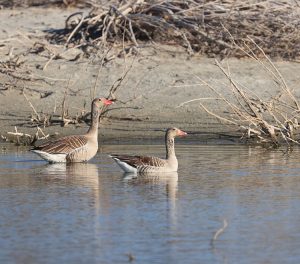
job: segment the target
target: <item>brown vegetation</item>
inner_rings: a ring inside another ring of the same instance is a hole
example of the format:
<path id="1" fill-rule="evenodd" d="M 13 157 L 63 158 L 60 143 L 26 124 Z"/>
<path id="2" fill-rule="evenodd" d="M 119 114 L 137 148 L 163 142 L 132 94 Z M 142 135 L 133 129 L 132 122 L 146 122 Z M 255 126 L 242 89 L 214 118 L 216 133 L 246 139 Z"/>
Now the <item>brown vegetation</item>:
<path id="1" fill-rule="evenodd" d="M 249 46 L 256 55 L 260 54 L 259 50 L 248 38 L 253 39 L 269 56 L 290 59 L 300 58 L 300 8 L 297 1 L 284 1 L 254 0 L 241 1 L 229 0 L 215 0 L 203 1 L 199 0 L 177 1 L 142 0 L 134 1 L 108 1 L 103 5 L 93 3 L 94 7 L 86 17 L 80 12 L 76 12 L 67 19 L 65 30 L 58 32 L 52 36 L 56 41 L 62 41 L 68 45 L 74 45 L 98 47 L 108 43 L 119 43 L 126 42 L 138 47 L 145 41 L 182 45 L 191 53 L 197 52 L 214 57 L 218 55 L 223 56 L 235 56 L 240 57 L 245 55 L 240 49 L 236 49 L 233 42 L 243 47 Z"/>
<path id="2" fill-rule="evenodd" d="M 227 98 L 205 81 L 201 80 L 208 88 L 216 94 L 216 98 L 211 98 L 222 104 L 230 115 L 223 116 L 210 110 L 203 103 L 199 104 L 206 112 L 224 122 L 240 128 L 243 132 L 243 139 L 279 146 L 284 140 L 287 144 L 298 143 L 299 137 L 297 133 L 300 104 L 286 83 L 283 77 L 269 58 L 278 57 L 289 59 L 298 59 L 300 54 L 300 9 L 296 1 L 286 1 L 250 0 L 246 1 L 220 0 L 202 1 L 198 0 L 176 1 L 141 0 L 131 1 L 107 1 L 102 5 L 97 1 L 71 0 L 53 0 L 46 3 L 69 5 L 74 4 L 94 7 L 86 17 L 82 11 L 74 13 L 66 19 L 66 27 L 62 30 L 56 30 L 49 32 L 51 42 L 42 39 L 33 43 L 29 50 L 20 54 L 15 54 L 12 46 L 5 60 L 0 61 L 0 75 L 7 76 L 2 83 L 2 90 L 6 90 L 12 87 L 20 90 L 33 111 L 28 122 L 34 127 L 39 126 L 44 127 L 56 124 L 64 125 L 88 122 L 89 113 L 84 106 L 76 116 L 70 116 L 65 103 L 68 93 L 68 84 L 63 99 L 59 106 L 54 106 L 53 113 L 41 114 L 34 107 L 26 95 L 33 88 L 26 84 L 32 82 L 49 83 L 49 78 L 35 74 L 27 66 L 23 57 L 29 54 L 37 54 L 47 58 L 47 62 L 39 66 L 44 72 L 53 60 L 64 59 L 75 62 L 84 56 L 95 55 L 100 60 L 99 72 L 106 63 L 121 54 L 125 62 L 128 52 L 134 53 L 146 43 L 163 43 L 171 45 L 183 45 L 190 54 L 197 52 L 214 57 L 218 55 L 222 57 L 227 56 L 243 57 L 247 56 L 258 62 L 274 81 L 274 85 L 279 88 L 280 93 L 267 98 L 261 98 L 245 87 L 241 86 L 232 78 L 229 70 L 217 61 L 217 66 L 228 79 L 228 87 L 232 92 L 233 97 Z M 123 75 L 112 85 L 108 95 L 110 99 L 116 99 L 115 93 L 132 67 L 125 67 Z M 7 6 L 9 2 L 17 6 L 21 2 L 25 5 L 47 4 L 40 0 L 16 1 L 3 1 L 2 5 Z M 95 81 L 95 85 L 90 92 L 90 97 L 94 98 L 98 75 Z M 45 91 L 39 95 L 43 98 L 51 95 L 51 91 Z M 66 54 L 71 51 L 75 52 L 66 58 Z M 36 139 L 32 135 L 30 143 Z M 108 110 L 103 109 L 103 115 Z M 195 100 L 199 101 L 205 98 L 200 98 Z M 112 47 L 117 47 L 118 52 Z M 17 130 L 16 135 L 20 136 Z"/>
<path id="3" fill-rule="evenodd" d="M 294 144 L 300 144 L 299 124 L 300 112 L 300 103 L 292 91 L 288 86 L 282 75 L 269 58 L 264 52 L 250 37 L 249 39 L 260 51 L 264 58 L 262 61 L 249 47 L 246 49 L 237 45 L 235 46 L 243 52 L 250 58 L 256 61 L 261 68 L 266 72 L 266 78 L 271 78 L 274 84 L 279 90 L 278 94 L 269 95 L 269 98 L 263 98 L 259 96 L 249 88 L 242 85 L 237 82 L 232 78 L 229 67 L 224 67 L 219 61 L 215 61 L 216 65 L 228 80 L 228 84 L 223 84 L 225 89 L 229 89 L 229 95 L 225 95 L 217 90 L 214 86 L 199 78 L 201 84 L 209 88 L 216 97 L 208 98 L 197 98 L 180 104 L 179 107 L 189 103 L 197 101 L 202 109 L 210 115 L 213 116 L 223 123 L 238 128 L 242 133 L 241 140 L 252 143 L 253 142 L 267 146 L 278 147 L 283 143 L 289 146 Z M 219 107 L 218 113 L 212 111 L 206 107 L 204 102 L 208 100 L 215 100 Z M 221 114 L 222 112 L 227 114 Z"/>

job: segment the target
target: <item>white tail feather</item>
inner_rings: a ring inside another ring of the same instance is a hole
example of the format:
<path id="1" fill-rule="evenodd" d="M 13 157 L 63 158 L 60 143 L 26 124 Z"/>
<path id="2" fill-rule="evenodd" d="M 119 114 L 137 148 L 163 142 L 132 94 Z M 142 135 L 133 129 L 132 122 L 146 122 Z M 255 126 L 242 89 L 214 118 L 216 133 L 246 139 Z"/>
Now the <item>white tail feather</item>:
<path id="1" fill-rule="evenodd" d="M 67 154 L 50 154 L 46 152 L 38 150 L 32 150 L 32 152 L 36 153 L 38 155 L 42 158 L 48 161 L 48 162 L 55 163 L 64 163 L 66 162 L 66 158 Z"/>
<path id="2" fill-rule="evenodd" d="M 113 158 L 123 171 L 127 173 L 137 173 L 137 168 L 134 167 L 123 161 L 122 161 L 115 157 L 111 156 L 109 157 Z"/>

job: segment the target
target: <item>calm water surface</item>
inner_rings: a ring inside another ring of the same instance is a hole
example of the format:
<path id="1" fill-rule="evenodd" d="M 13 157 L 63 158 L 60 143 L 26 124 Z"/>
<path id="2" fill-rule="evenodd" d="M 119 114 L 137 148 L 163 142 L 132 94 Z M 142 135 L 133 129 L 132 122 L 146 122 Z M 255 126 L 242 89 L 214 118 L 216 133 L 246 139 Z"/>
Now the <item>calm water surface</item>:
<path id="1" fill-rule="evenodd" d="M 128 263 L 133 258 L 133 263 L 300 263 L 300 150 L 296 150 L 289 156 L 284 155 L 279 151 L 266 151 L 260 148 L 241 146 L 216 145 L 208 146 L 177 145 L 177 154 L 180 166 L 178 174 L 143 176 L 136 178 L 123 174 L 117 166 L 106 154 L 111 153 L 136 153 L 164 155 L 164 146 L 128 146 L 104 146 L 91 163 L 69 165 L 59 164 L 49 165 L 33 154 L 23 149 L 8 149 L 0 151 L 0 263 Z M 224 232 L 212 243 L 212 239 L 216 231 L 222 227 L 224 219 L 229 223 Z"/>

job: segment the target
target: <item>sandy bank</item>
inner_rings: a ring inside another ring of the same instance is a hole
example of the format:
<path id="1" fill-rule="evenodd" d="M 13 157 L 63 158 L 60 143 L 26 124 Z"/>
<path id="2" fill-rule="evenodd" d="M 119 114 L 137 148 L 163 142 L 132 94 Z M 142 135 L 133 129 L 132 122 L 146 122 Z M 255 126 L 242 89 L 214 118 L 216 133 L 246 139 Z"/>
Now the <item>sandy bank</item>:
<path id="1" fill-rule="evenodd" d="M 65 103 L 70 115 L 75 115 L 83 110 L 88 111 L 91 98 L 95 87 L 95 94 L 107 96 L 109 89 L 117 79 L 121 77 L 125 70 L 132 65 L 131 69 L 116 94 L 118 102 L 112 106 L 101 126 L 100 132 L 101 140 L 105 142 L 118 142 L 126 140 L 140 140 L 161 138 L 162 134 L 161 130 L 171 126 L 177 126 L 184 130 L 199 133 L 192 135 L 190 139 L 205 141 L 209 138 L 216 138 L 215 133 L 232 133 L 232 129 L 220 123 L 202 110 L 196 102 L 181 107 L 177 106 L 185 101 L 197 98 L 209 98 L 213 96 L 205 86 L 201 85 L 198 77 L 214 85 L 220 92 L 228 93 L 223 84 L 227 80 L 214 64 L 214 59 L 199 57 L 189 57 L 184 50 L 171 46 L 160 46 L 144 47 L 139 50 L 139 54 L 134 60 L 131 56 L 125 61 L 122 57 L 112 60 L 103 67 L 99 67 L 99 59 L 91 57 L 85 58 L 80 50 L 74 50 L 66 52 L 64 58 L 52 60 L 49 64 L 49 55 L 47 51 L 39 53 L 33 53 L 31 49 L 35 43 L 48 43 L 45 39 L 46 31 L 63 27 L 65 18 L 75 10 L 41 9 L 30 8 L 21 10 L 0 10 L 1 27 L 0 34 L 0 50 L 1 62 L 17 56 L 22 63 L 22 70 L 34 79 L 31 81 L 17 81 L 4 74 L 0 74 L 0 134 L 4 135 L 8 131 L 13 131 L 16 125 L 19 131 L 32 133 L 37 128 L 29 123 L 32 109 L 22 94 L 24 88 L 28 98 L 39 114 L 60 113 L 64 93 L 69 86 Z M 233 78 L 253 91 L 263 97 L 277 92 L 274 83 L 257 64 L 249 60 L 227 59 L 221 63 L 230 68 Z M 299 85 L 300 77 L 300 64 L 289 62 L 276 62 L 277 67 L 285 78 L 290 88 L 295 90 L 296 95 L 300 95 Z M 61 134 L 80 133 L 86 130 L 88 124 L 82 123 L 77 126 L 71 125 L 64 127 L 57 125 L 44 128 L 45 133 L 57 133 Z M 221 111 L 214 100 L 207 100 L 206 105 L 214 111 Z M 55 46 L 60 52 L 63 47 Z M 82 57 L 76 61 L 77 56 Z"/>

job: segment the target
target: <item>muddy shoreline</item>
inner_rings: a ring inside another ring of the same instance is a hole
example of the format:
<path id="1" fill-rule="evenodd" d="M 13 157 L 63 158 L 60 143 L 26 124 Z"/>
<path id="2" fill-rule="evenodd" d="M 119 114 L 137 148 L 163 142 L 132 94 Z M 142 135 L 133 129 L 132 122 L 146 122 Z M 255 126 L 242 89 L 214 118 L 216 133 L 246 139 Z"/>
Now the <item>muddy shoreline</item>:
<path id="1" fill-rule="evenodd" d="M 60 115 L 63 96 L 67 92 L 65 103 L 69 116 L 75 116 L 83 111 L 88 112 L 92 94 L 106 96 L 111 86 L 131 67 L 126 78 L 116 93 L 117 102 L 113 105 L 101 123 L 99 134 L 101 142 L 121 144 L 125 142 L 134 142 L 141 143 L 156 140 L 160 141 L 163 136 L 163 131 L 168 127 L 175 126 L 192 133 L 188 141 L 207 142 L 211 140 L 224 139 L 220 134 L 238 135 L 236 129 L 223 124 L 202 110 L 196 102 L 178 107 L 183 102 L 197 98 L 212 98 L 211 91 L 199 83 L 198 77 L 214 85 L 221 92 L 228 95 L 230 91 L 224 90 L 225 77 L 214 64 L 214 59 L 197 56 L 190 57 L 184 49 L 174 46 L 154 45 L 138 49 L 138 56 L 116 57 L 103 67 L 99 67 L 99 61 L 95 58 L 85 58 L 81 50 L 74 49 L 65 53 L 64 58 L 49 61 L 47 52 L 39 53 L 29 52 L 35 43 L 47 43 L 45 36 L 49 30 L 63 28 L 65 19 L 70 14 L 77 11 L 73 9 L 33 8 L 0 11 L 1 26 L 0 37 L 0 50 L 1 62 L 18 56 L 23 68 L 29 71 L 33 81 L 16 81 L 4 74 L 0 74 L 1 81 L 0 98 L 0 134 L 5 136 L 8 131 L 14 132 L 16 126 L 19 132 L 28 133 L 34 133 L 36 126 L 30 122 L 33 112 L 32 108 L 23 95 L 23 91 L 31 103 L 39 114 L 51 114 Z M 233 78 L 263 98 L 277 92 L 277 87 L 257 63 L 245 59 L 241 60 L 232 58 L 222 60 L 223 65 L 230 68 Z M 296 96 L 300 95 L 299 87 L 300 77 L 297 73 L 300 69 L 300 63 L 278 61 L 274 63 L 281 72 L 290 88 L 295 92 Z M 89 126 L 85 123 L 62 127 L 58 124 L 43 128 L 46 134 L 66 135 L 83 133 Z M 214 100 L 205 100 L 207 107 L 215 112 L 224 112 Z M 61 52 L 62 46 L 54 46 Z M 74 60 L 79 56 L 81 60 Z"/>

